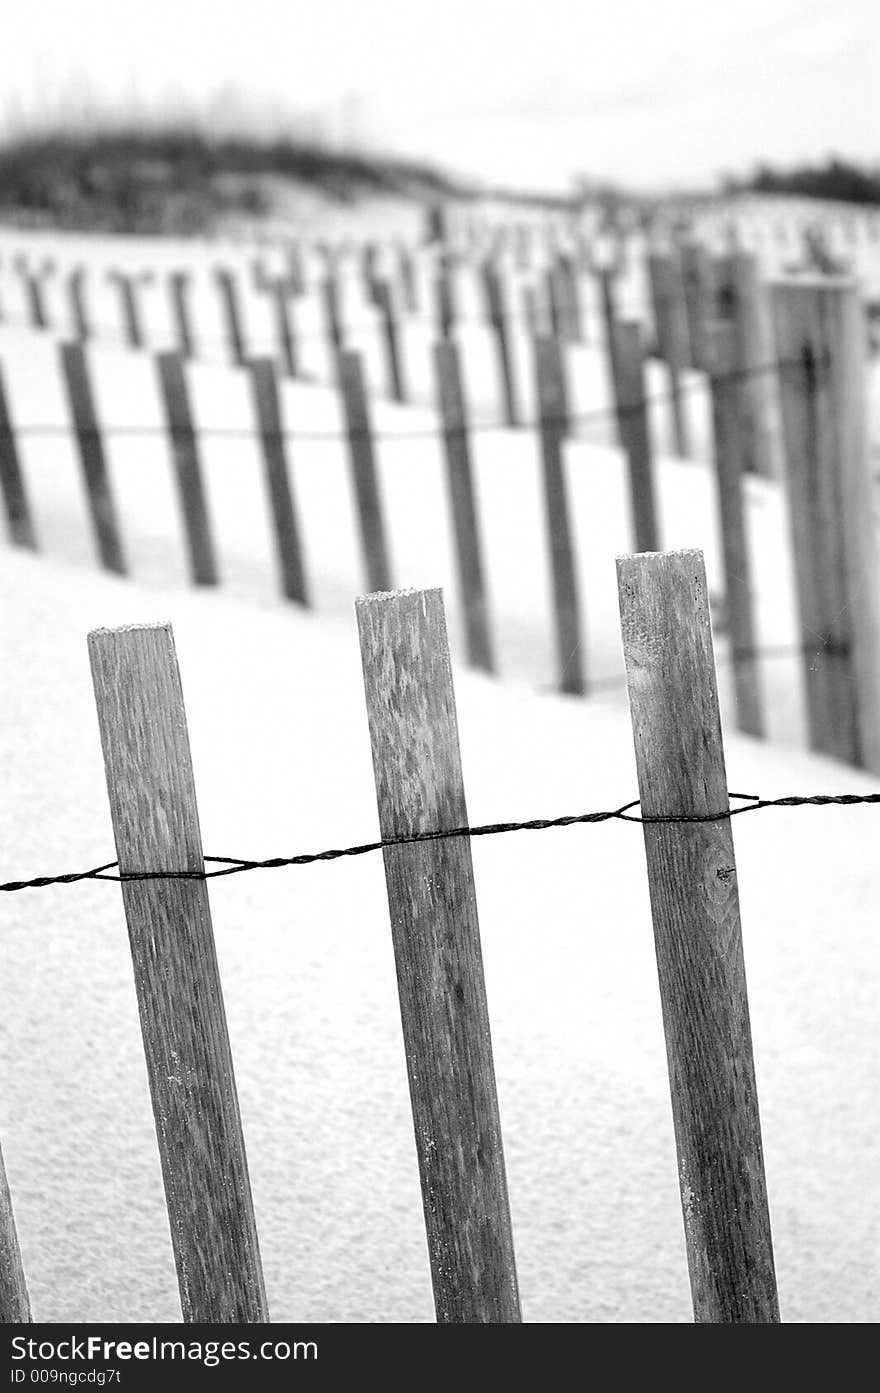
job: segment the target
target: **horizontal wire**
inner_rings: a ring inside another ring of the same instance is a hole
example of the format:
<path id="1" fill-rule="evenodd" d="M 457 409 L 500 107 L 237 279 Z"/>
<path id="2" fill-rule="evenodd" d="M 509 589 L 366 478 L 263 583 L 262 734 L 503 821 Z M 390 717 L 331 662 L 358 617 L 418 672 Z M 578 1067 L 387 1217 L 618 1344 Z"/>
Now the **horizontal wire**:
<path id="1" fill-rule="evenodd" d="M 547 830 L 576 825 L 596 824 L 616 820 L 645 825 L 687 825 L 720 822 L 741 814 L 775 808 L 793 808 L 807 806 L 854 806 L 880 803 L 880 793 L 825 795 L 791 795 L 765 800 L 757 795 L 729 793 L 727 798 L 742 802 L 742 806 L 705 814 L 636 814 L 632 810 L 640 806 L 639 799 L 633 800 L 616 809 L 550 818 L 438 829 L 383 838 L 373 842 L 297 855 L 257 860 L 227 857 L 204 856 L 203 862 L 220 867 L 215 870 L 166 870 L 111 873 L 118 870 L 119 862 L 112 862 L 87 871 L 0 883 L 0 893 L 94 880 L 124 883 L 158 880 L 189 880 L 204 881 L 250 871 L 300 866 L 364 855 L 397 847 L 429 842 L 494 835 L 514 832 Z"/>

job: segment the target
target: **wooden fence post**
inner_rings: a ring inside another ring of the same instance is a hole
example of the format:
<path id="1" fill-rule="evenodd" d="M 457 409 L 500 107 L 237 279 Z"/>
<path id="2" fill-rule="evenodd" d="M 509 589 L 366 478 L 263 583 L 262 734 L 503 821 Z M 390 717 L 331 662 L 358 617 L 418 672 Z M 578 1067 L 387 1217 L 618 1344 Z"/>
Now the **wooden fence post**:
<path id="1" fill-rule="evenodd" d="M 741 400 L 746 471 L 768 477 L 778 477 L 781 471 L 775 455 L 771 424 L 775 387 L 772 357 L 764 316 L 763 292 L 754 255 L 744 252 L 737 252 L 716 262 L 718 308 L 722 317 L 732 319 L 737 327 L 738 369 L 744 379 Z"/>
<path id="2" fill-rule="evenodd" d="M 364 243 L 361 249 L 361 259 L 360 268 L 363 293 L 366 300 L 370 303 L 376 303 L 376 288 L 379 277 L 378 272 L 378 264 L 379 248 L 377 243 L 371 240 Z"/>
<path id="3" fill-rule="evenodd" d="M 880 774 L 880 595 L 874 526 L 874 486 L 867 457 L 864 322 L 862 303 L 854 283 L 837 278 L 811 277 L 775 284 L 772 294 L 786 458 L 786 477 L 811 748 Z"/>
<path id="4" fill-rule="evenodd" d="M 271 358 L 252 358 L 250 362 L 252 393 L 262 446 L 267 486 L 275 533 L 277 552 L 282 581 L 282 590 L 284 597 L 308 605 L 308 589 L 305 577 L 298 523 L 287 462 L 275 365 Z"/>
<path id="5" fill-rule="evenodd" d="M 399 272 L 399 280 L 403 297 L 403 302 L 408 313 L 414 315 L 419 313 L 418 287 L 412 250 L 405 244 L 399 243 L 397 247 L 397 261 Z"/>
<path id="6" fill-rule="evenodd" d="M 0 484 L 9 535 L 15 545 L 37 550 L 37 543 L 27 493 L 21 468 L 5 388 L 2 370 L 0 370 Z"/>
<path id="7" fill-rule="evenodd" d="M 85 290 L 86 271 L 82 266 L 71 269 L 67 282 L 72 322 L 77 339 L 82 343 L 91 337 L 91 326 L 86 305 Z"/>
<path id="8" fill-rule="evenodd" d="M 172 315 L 176 331 L 178 353 L 184 358 L 191 358 L 195 351 L 189 304 L 190 274 L 186 271 L 175 271 L 170 274 L 169 280 L 172 308 Z"/>
<path id="9" fill-rule="evenodd" d="M 513 367 L 508 334 L 508 313 L 501 276 L 498 269 L 491 260 L 486 260 L 482 267 L 484 286 L 486 294 L 489 320 L 495 335 L 504 406 L 506 424 L 512 427 L 518 425 L 519 416 L 513 378 Z"/>
<path id="10" fill-rule="evenodd" d="M 731 819 L 701 822 L 646 822 L 643 828 L 672 1101 L 685 1236 L 695 1321 L 721 1323 L 775 1323 L 779 1319 L 747 996 Z M 621 620 L 642 816 L 650 819 L 702 817 L 727 812 L 729 805 L 713 658 L 708 599 L 702 554 L 694 550 L 618 558 L 617 565 Z"/>
<path id="11" fill-rule="evenodd" d="M 438 321 L 440 335 L 445 341 L 452 338 L 457 315 L 452 280 L 452 270 L 449 256 L 443 255 L 438 260 L 435 282 Z"/>
<path id="12" fill-rule="evenodd" d="M 586 691 L 585 668 L 581 628 L 580 608 L 562 459 L 562 442 L 567 432 L 568 410 L 562 359 L 558 342 L 551 337 L 539 337 L 534 342 L 547 532 L 552 574 L 559 688 L 562 692 L 581 695 Z"/>
<path id="13" fill-rule="evenodd" d="M 218 573 L 184 366 L 180 353 L 170 351 L 157 355 L 156 362 L 164 412 L 169 433 L 176 481 L 183 519 L 191 578 L 195 584 L 213 585 L 218 583 Z"/>
<path id="14" fill-rule="evenodd" d="M 286 252 L 287 267 L 293 296 L 305 294 L 306 284 L 301 244 L 296 238 L 287 243 Z"/>
<path id="15" fill-rule="evenodd" d="M 195 790 L 180 677 L 170 624 L 90 632 L 88 645 L 141 1024 L 184 1321 L 202 1323 L 268 1321 L 268 1313 L 206 881 Z M 123 879 L 127 875 L 176 871 L 195 878 Z"/>
<path id="16" fill-rule="evenodd" d="M 245 336 L 240 301 L 238 280 L 234 272 L 227 268 L 216 268 L 215 275 L 225 321 L 231 362 L 238 367 L 246 365 L 248 356 L 245 344 Z"/>
<path id="17" fill-rule="evenodd" d="M 715 464 L 728 622 L 731 640 L 737 725 L 740 730 L 757 737 L 764 734 L 753 608 L 754 603 L 744 495 L 741 398 L 743 383 L 738 374 L 739 348 L 736 326 L 727 321 L 704 323 L 704 362 L 710 373 Z"/>
<path id="18" fill-rule="evenodd" d="M 654 478 L 653 454 L 647 405 L 641 323 L 635 320 L 612 323 L 609 350 L 613 373 L 619 439 L 627 456 L 631 511 L 635 548 L 637 552 L 659 551 L 659 530 Z"/>
<path id="19" fill-rule="evenodd" d="M 685 312 L 687 323 L 689 347 L 689 364 L 691 368 L 705 372 L 709 370 L 709 363 L 706 337 L 708 324 L 715 318 L 715 303 L 712 259 L 707 247 L 699 242 L 685 240 L 680 247 L 681 271 Z"/>
<path id="20" fill-rule="evenodd" d="M 123 575 L 127 571 L 101 435 L 98 424 L 85 350 L 80 343 L 64 343 L 60 345 L 62 371 L 70 404 L 93 530 L 101 562 L 105 569 Z"/>
<path id="21" fill-rule="evenodd" d="M 326 330 L 337 374 L 341 378 L 341 356 L 344 351 L 344 332 L 342 321 L 339 284 L 335 271 L 331 269 L 322 279 L 320 286 L 326 321 Z"/>
<path id="22" fill-rule="evenodd" d="M 296 328 L 292 304 L 293 294 L 292 282 L 289 276 L 279 276 L 266 279 L 264 289 L 270 296 L 273 305 L 279 350 L 283 371 L 288 377 L 295 378 L 300 375 L 300 367 Z"/>
<path id="23" fill-rule="evenodd" d="M 348 438 L 354 491 L 367 584 L 369 591 L 383 591 L 392 589 L 391 571 L 373 447 L 372 432 L 360 357 L 355 351 L 341 350 L 339 356 L 340 384 Z"/>
<path id="24" fill-rule="evenodd" d="M 44 279 L 54 271 L 54 267 L 51 263 L 38 270 L 30 270 L 24 261 L 19 267 L 27 297 L 30 320 L 33 327 L 40 329 L 46 329 L 50 327 L 50 322 L 43 293 L 43 287 Z"/>
<path id="25" fill-rule="evenodd" d="M 407 400 L 407 395 L 401 355 L 398 327 L 390 286 L 387 280 L 376 280 L 374 287 L 374 301 L 382 316 L 383 337 L 385 342 L 389 384 L 392 399 L 403 404 Z"/>
<path id="26" fill-rule="evenodd" d="M 30 1323 L 32 1319 L 29 1296 L 23 1266 L 4 1161 L 0 1151 L 0 1323 L 7 1325 L 19 1323 Z"/>
<path id="27" fill-rule="evenodd" d="M 441 1323 L 507 1323 L 521 1320 L 469 837 L 459 837 L 384 848 L 383 854 L 415 1135 L 437 1319 Z M 381 836 L 391 838 L 467 826 L 467 812 L 461 767 L 454 695 L 441 591 L 427 590 L 361 597 L 356 605 Z"/>
<path id="28" fill-rule="evenodd" d="M 680 282 L 671 256 L 651 251 L 648 255 L 648 263 L 653 311 L 657 335 L 659 354 L 667 367 L 675 449 L 678 456 L 687 457 L 690 451 L 681 387 L 681 374 L 687 364 L 690 355 Z"/>
<path id="29" fill-rule="evenodd" d="M 619 405 L 620 391 L 618 380 L 619 370 L 615 360 L 617 317 L 616 294 L 616 274 L 608 265 L 596 268 L 596 274 L 599 290 L 600 312 L 602 324 L 607 368 L 611 382 L 615 403 Z M 624 445 L 619 408 L 615 414 L 615 421 L 614 425 L 618 444 Z"/>
<path id="30" fill-rule="evenodd" d="M 138 279 L 151 280 L 149 273 L 139 278 L 133 273 L 110 270 L 107 274 L 108 279 L 117 284 L 120 300 L 120 304 L 126 344 L 133 349 L 142 349 L 145 344 L 143 329 L 137 295 Z"/>
<path id="31" fill-rule="evenodd" d="M 488 616 L 488 606 L 473 482 L 467 419 L 457 345 L 453 342 L 437 342 L 433 349 L 439 401 L 443 425 L 448 494 L 450 499 L 460 589 L 464 607 L 468 663 L 487 672 L 493 672 L 494 666 Z"/>
<path id="32" fill-rule="evenodd" d="M 547 270 L 547 286 L 555 337 L 567 342 L 582 342 L 584 337 L 578 286 L 572 258 L 559 252 Z"/>

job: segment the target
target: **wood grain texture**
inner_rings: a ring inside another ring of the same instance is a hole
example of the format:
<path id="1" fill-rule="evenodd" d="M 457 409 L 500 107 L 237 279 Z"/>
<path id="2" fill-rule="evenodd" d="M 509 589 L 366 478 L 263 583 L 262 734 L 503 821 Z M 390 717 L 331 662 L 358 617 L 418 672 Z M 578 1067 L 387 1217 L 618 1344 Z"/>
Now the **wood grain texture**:
<path id="1" fill-rule="evenodd" d="M 559 690 L 571 694 L 582 694 L 586 691 L 585 660 L 580 604 L 563 467 L 562 444 L 567 430 L 568 408 L 561 353 L 557 341 L 551 338 L 539 337 L 534 342 L 547 535 L 551 563 Z"/>
<path id="2" fill-rule="evenodd" d="M 27 492 L 20 464 L 14 431 L 9 409 L 2 369 L 0 365 L 0 486 L 9 538 L 16 545 L 36 550 L 37 546 L 36 536 Z"/>
<path id="3" fill-rule="evenodd" d="M 156 365 L 163 408 L 169 433 L 175 477 L 181 508 L 191 578 L 196 584 L 213 585 L 218 583 L 218 570 L 183 359 L 177 352 L 170 351 L 156 355 Z"/>
<path id="4" fill-rule="evenodd" d="M 136 990 L 184 1320 L 188 1322 L 256 1322 L 268 1319 L 251 1192 L 205 880 L 158 879 L 124 882 L 121 886 L 131 948 Z M 88 644 L 120 873 L 145 871 L 203 871 L 204 865 L 184 705 L 170 625 L 92 631 Z"/>
<path id="5" fill-rule="evenodd" d="M 452 342 L 437 342 L 433 350 L 437 390 L 443 426 L 447 486 L 451 509 L 459 583 L 464 609 L 467 654 L 470 664 L 487 672 L 495 671 L 488 613 L 488 601 L 473 481 L 468 426 L 457 345 Z"/>
<path id="6" fill-rule="evenodd" d="M 732 649 L 737 728 L 756 737 L 764 736 L 764 728 L 754 612 L 754 599 L 744 494 L 743 381 L 738 372 L 739 356 L 738 331 L 732 322 L 715 320 L 704 323 L 704 362 L 710 373 L 713 433 L 713 456 L 716 478 L 726 603 Z"/>
<path id="7" fill-rule="evenodd" d="M 372 431 L 360 356 L 353 350 L 342 350 L 339 355 L 340 384 L 348 437 L 354 496 L 367 584 L 369 591 L 389 590 L 392 586 L 390 560 L 374 454 Z"/>
<path id="8" fill-rule="evenodd" d="M 880 597 L 875 536 L 873 526 L 874 496 L 866 439 L 865 344 L 863 308 L 855 285 L 839 279 L 802 278 L 776 284 L 771 289 L 786 459 L 786 482 L 801 639 L 804 648 L 803 671 L 811 748 L 880 774 Z"/>
<path id="9" fill-rule="evenodd" d="M 627 457 L 631 516 L 635 548 L 637 552 L 656 551 L 659 547 L 659 528 L 655 486 L 653 451 L 648 414 L 641 323 L 632 319 L 611 324 L 610 352 L 613 365 L 614 388 L 619 438 Z"/>
<path id="10" fill-rule="evenodd" d="M 172 320 L 174 325 L 178 352 L 184 358 L 193 357 L 195 350 L 195 340 L 192 325 L 189 297 L 191 282 L 189 273 L 184 271 L 171 272 L 169 279 L 169 289 L 171 298 Z"/>
<path id="11" fill-rule="evenodd" d="M 670 255 L 652 251 L 647 258 L 653 315 L 656 329 L 658 351 L 667 368 L 675 448 L 677 454 L 684 459 L 690 454 L 690 444 L 681 389 L 681 374 L 687 366 L 690 355 L 682 286 L 675 263 Z"/>
<path id="12" fill-rule="evenodd" d="M 384 862 L 415 1136 L 437 1318 L 439 1322 L 518 1322 L 520 1311 L 469 839 L 459 838 L 383 849 Z M 359 598 L 356 605 L 381 833 L 383 837 L 467 825 L 454 696 L 441 593 L 433 589 Z"/>
<path id="13" fill-rule="evenodd" d="M 76 336 L 80 342 L 84 342 L 92 336 L 91 323 L 86 300 L 86 273 L 84 267 L 75 267 L 70 273 L 67 280 L 67 285 L 71 318 Z"/>
<path id="14" fill-rule="evenodd" d="M 390 395 L 393 400 L 403 403 L 407 400 L 406 381 L 403 369 L 402 352 L 397 319 L 390 286 L 386 280 L 377 280 L 374 288 L 376 305 L 380 312 L 382 320 L 382 330 L 385 347 L 388 382 Z"/>
<path id="15" fill-rule="evenodd" d="M 7 1325 L 18 1323 L 29 1323 L 32 1319 L 30 1303 L 3 1156 L 0 1151 L 0 1323 Z"/>
<path id="16" fill-rule="evenodd" d="M 513 366 L 509 340 L 507 304 L 504 285 L 498 267 L 488 258 L 481 267 L 489 321 L 495 337 L 500 383 L 502 391 L 502 405 L 504 423 L 512 427 L 518 424 L 519 414 L 513 374 Z"/>
<path id="17" fill-rule="evenodd" d="M 271 358 L 253 358 L 250 363 L 251 388 L 262 448 L 267 486 L 284 597 L 308 605 L 308 593 L 299 528 L 288 465 L 275 365 Z"/>
<path id="18" fill-rule="evenodd" d="M 643 827 L 673 1112 L 686 1243 L 695 1318 L 698 1322 L 771 1323 L 779 1319 L 749 1018 L 734 851 L 730 819 L 700 824 L 647 824 Z M 683 551 L 620 558 L 617 563 L 621 623 L 642 813 L 646 816 L 697 816 L 726 811 L 729 805 L 715 677 L 705 571 L 701 552 Z"/>
<path id="19" fill-rule="evenodd" d="M 769 327 L 764 300 L 765 292 L 760 279 L 756 257 L 749 252 L 738 251 L 717 260 L 715 264 L 715 290 L 719 315 L 735 322 L 738 338 L 737 368 L 743 375 L 743 388 L 740 396 L 745 470 L 766 477 L 778 477 L 781 472 L 774 445 L 772 419 L 775 384 L 772 371 L 764 371 L 772 361 Z"/>
<path id="20" fill-rule="evenodd" d="M 60 346 L 62 372 L 72 414 L 92 527 L 101 562 L 104 568 L 118 574 L 125 574 L 127 570 L 101 435 L 99 430 L 86 353 L 80 343 L 65 343 Z"/>
<path id="21" fill-rule="evenodd" d="M 233 272 L 227 268 L 216 268 L 215 278 L 220 298 L 221 310 L 225 325 L 231 362 L 238 367 L 247 363 L 247 354 L 237 278 Z"/>

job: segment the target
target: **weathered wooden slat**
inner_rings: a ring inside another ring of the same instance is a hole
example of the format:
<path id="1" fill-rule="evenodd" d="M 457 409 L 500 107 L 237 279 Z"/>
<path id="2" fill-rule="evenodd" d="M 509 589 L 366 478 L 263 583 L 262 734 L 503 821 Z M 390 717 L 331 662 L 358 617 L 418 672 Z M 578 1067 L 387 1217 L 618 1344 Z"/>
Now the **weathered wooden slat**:
<path id="1" fill-rule="evenodd" d="M 216 268 L 215 275 L 225 326 L 231 362 L 237 366 L 244 366 L 247 362 L 248 357 L 245 340 L 245 333 L 240 300 L 240 290 L 237 275 L 228 268 Z"/>
<path id="2" fill-rule="evenodd" d="M 645 823 L 644 836 L 678 1160 L 679 1180 L 694 1311 L 696 1322 L 773 1323 L 779 1318 L 748 1005 L 731 819 L 702 822 Z M 729 806 L 713 658 L 708 597 L 702 553 L 682 551 L 619 558 L 617 565 L 622 631 L 642 813 L 643 817 L 702 817 L 726 812 Z"/>
<path id="3" fill-rule="evenodd" d="M 330 270 L 320 283 L 321 296 L 324 310 L 326 330 L 330 349 L 337 374 L 341 381 L 341 356 L 344 351 L 345 336 L 342 317 L 341 294 L 338 280 L 335 270 Z"/>
<path id="4" fill-rule="evenodd" d="M 0 486 L 10 540 L 16 545 L 32 549 L 37 549 L 36 536 L 29 502 L 19 459 L 5 388 L 2 367 L 0 367 Z"/>
<path id="5" fill-rule="evenodd" d="M 517 1322 L 521 1320 L 469 838 L 465 837 L 385 848 L 383 853 L 414 1127 L 437 1318 L 439 1322 Z M 441 593 L 431 590 L 366 596 L 356 604 L 381 835 L 386 838 L 468 825 L 453 688 Z"/>
<path id="6" fill-rule="evenodd" d="M 271 358 L 252 358 L 250 364 L 252 393 L 264 458 L 266 480 L 273 523 L 284 597 L 306 605 L 309 601 L 299 528 L 288 466 L 275 365 Z"/>
<path id="7" fill-rule="evenodd" d="M 268 1315 L 241 1123 L 206 883 L 203 879 L 164 878 L 122 881 L 122 892 L 132 955 L 136 990 L 184 1321 L 202 1323 L 267 1321 Z M 120 874 L 173 871 L 202 875 L 204 864 L 183 697 L 170 625 L 92 631 L 88 643 Z"/>
<path id="8" fill-rule="evenodd" d="M 437 316 L 440 334 L 443 339 L 450 339 L 453 335 L 457 315 L 452 274 L 452 261 L 448 255 L 442 254 L 438 258 L 434 284 L 437 309 Z"/>
<path id="9" fill-rule="evenodd" d="M 301 374 L 297 331 L 293 303 L 294 296 L 290 276 L 281 277 L 267 278 L 265 289 L 270 296 L 273 308 L 280 360 L 283 372 L 289 377 L 296 378 Z"/>
<path id="10" fill-rule="evenodd" d="M 534 340 L 546 524 L 551 564 L 559 689 L 565 693 L 582 694 L 586 691 L 585 662 L 580 607 L 562 456 L 562 444 L 567 432 L 568 410 L 562 359 L 558 343 L 554 338 L 540 337 Z"/>
<path id="11" fill-rule="evenodd" d="M 728 623 L 732 649 L 737 725 L 740 730 L 760 738 L 764 733 L 755 625 L 751 559 L 748 541 L 744 489 L 744 452 L 742 430 L 742 379 L 738 372 L 739 350 L 737 328 L 727 320 L 705 323 L 703 345 L 704 361 L 710 372 L 715 465 Z"/>
<path id="12" fill-rule="evenodd" d="M 689 352 L 688 361 L 691 368 L 708 373 L 710 363 L 706 337 L 708 325 L 716 318 L 713 262 L 708 247 L 697 241 L 684 241 L 680 248 L 681 273 L 685 312 L 687 323 Z"/>
<path id="13" fill-rule="evenodd" d="M 181 508 L 191 577 L 195 584 L 213 585 L 218 583 L 218 570 L 183 359 L 178 352 L 170 351 L 157 355 L 156 362 L 160 391 L 170 439 L 175 476 Z"/>
<path id="14" fill-rule="evenodd" d="M 135 350 L 143 348 L 145 342 L 137 291 L 138 291 L 137 279 L 134 273 L 112 270 L 107 273 L 109 280 L 116 284 L 119 296 L 124 338 L 127 345 Z"/>
<path id="15" fill-rule="evenodd" d="M 40 270 L 33 270 L 22 264 L 20 269 L 27 300 L 31 325 L 35 328 L 42 329 L 50 328 L 50 322 L 43 291 L 44 281 L 47 275 L 51 273 L 52 268 L 48 267 Z"/>
<path id="16" fill-rule="evenodd" d="M 675 450 L 679 456 L 686 457 L 691 453 L 681 385 L 681 376 L 686 367 L 690 355 L 682 290 L 676 267 L 671 256 L 664 253 L 650 252 L 647 259 L 650 281 L 652 303 L 660 357 L 666 365 L 668 377 Z"/>
<path id="17" fill-rule="evenodd" d="M 347 432 L 355 500 L 367 585 L 372 592 L 392 589 L 390 560 L 374 454 L 372 432 L 360 356 L 353 350 L 341 350 L 339 354 L 340 385 Z"/>
<path id="18" fill-rule="evenodd" d="M 29 1323 L 32 1319 L 29 1295 L 24 1271 L 4 1161 L 0 1151 L 0 1323 L 7 1325 L 19 1323 Z"/>
<path id="19" fill-rule="evenodd" d="M 864 313 L 856 284 L 833 277 L 800 278 L 772 286 L 771 297 L 775 329 L 786 459 L 786 484 L 803 658 L 803 670 L 811 748 L 880 774 L 880 589 L 874 529 L 874 488 L 867 452 Z"/>
<path id="20" fill-rule="evenodd" d="M 85 267 L 75 267 L 70 273 L 67 281 L 71 318 L 76 336 L 83 343 L 90 338 L 92 333 L 85 292 L 86 276 Z"/>
<path id="21" fill-rule="evenodd" d="M 398 323 L 390 286 L 386 280 L 377 280 L 374 287 L 375 303 L 382 317 L 382 329 L 385 346 L 389 385 L 391 398 L 401 404 L 407 400 L 406 381 L 403 365 Z"/>
<path id="22" fill-rule="evenodd" d="M 403 243 L 399 243 L 397 247 L 397 262 L 401 291 L 405 308 L 408 314 L 416 315 L 419 311 L 419 303 L 418 284 L 413 253 L 410 247 Z"/>
<path id="23" fill-rule="evenodd" d="M 457 345 L 453 342 L 439 342 L 434 345 L 434 358 L 446 458 L 446 475 L 453 520 L 454 539 L 459 580 L 464 610 L 468 661 L 474 666 L 491 673 L 494 667 L 488 612 L 488 603 L 474 490 L 468 426 Z"/>
<path id="24" fill-rule="evenodd" d="M 764 290 L 759 275 L 757 259 L 753 254 L 740 251 L 718 259 L 714 266 L 716 300 L 720 316 L 731 320 L 736 324 L 738 349 L 737 368 L 744 380 L 740 399 L 745 470 L 767 477 L 778 477 L 781 472 L 773 431 L 774 396 L 776 389 L 773 369 L 769 325 L 765 320 Z"/>
<path id="25" fill-rule="evenodd" d="M 516 427 L 519 420 L 519 415 L 513 371 L 513 365 L 509 339 L 508 310 L 504 286 L 499 268 L 489 258 L 481 266 L 489 321 L 495 337 L 502 394 L 502 400 L 505 424 Z"/>
<path id="26" fill-rule="evenodd" d="M 178 351 L 183 358 L 193 357 L 195 350 L 195 339 L 192 326 L 189 297 L 191 278 L 187 271 L 173 271 L 169 277 L 169 287 L 171 296 L 172 316 L 175 328 Z"/>
<path id="27" fill-rule="evenodd" d="M 638 320 L 611 323 L 610 355 L 613 366 L 618 435 L 627 456 L 630 500 L 635 548 L 639 553 L 659 550 L 659 528 L 654 476 L 654 464 L 647 405 L 641 325 Z"/>
<path id="28" fill-rule="evenodd" d="M 86 490 L 91 522 L 101 562 L 105 569 L 121 574 L 127 572 L 101 434 L 99 429 L 85 350 L 80 343 L 63 343 L 61 347 L 61 366 L 71 410 Z"/>

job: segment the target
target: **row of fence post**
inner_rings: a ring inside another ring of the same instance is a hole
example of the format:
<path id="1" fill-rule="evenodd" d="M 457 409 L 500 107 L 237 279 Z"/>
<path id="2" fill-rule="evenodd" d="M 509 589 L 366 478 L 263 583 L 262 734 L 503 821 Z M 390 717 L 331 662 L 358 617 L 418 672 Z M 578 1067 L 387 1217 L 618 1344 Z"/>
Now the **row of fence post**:
<path id="1" fill-rule="evenodd" d="M 709 375 L 726 607 L 731 636 L 738 725 L 758 736 L 765 726 L 758 672 L 754 583 L 744 477 L 779 473 L 769 414 L 778 414 L 785 475 L 811 747 L 880 772 L 876 694 L 880 647 L 872 492 L 866 449 L 865 348 L 860 297 L 849 282 L 804 277 L 770 286 L 766 307 L 749 258 L 735 256 L 713 266 L 703 256 L 688 259 L 692 329 L 682 308 L 663 333 L 681 341 L 669 351 L 671 380 L 691 361 Z M 559 688 L 575 694 L 588 690 L 584 604 L 578 593 L 563 454 L 569 416 L 561 340 L 540 336 L 534 340 L 534 365 Z M 478 666 L 493 670 L 488 595 L 472 471 L 468 416 L 456 343 L 447 337 L 434 359 L 457 568 L 470 655 Z M 640 551 L 657 551 L 662 544 L 645 376 L 645 343 L 638 323 L 617 318 L 610 279 L 603 291 L 617 434 L 627 460 L 633 544 Z M 360 358 L 348 348 L 337 318 L 337 365 L 366 583 L 370 590 L 391 588 L 393 569 L 377 471 L 371 419 Z M 283 595 L 307 602 L 306 567 L 272 361 L 242 356 L 242 367 L 250 371 Z M 156 359 L 192 576 L 197 583 L 215 584 L 219 576 L 183 362 L 174 352 Z M 124 574 L 126 562 L 84 348 L 72 342 L 61 346 L 62 365 L 97 548 L 105 568 Z M 35 546 L 36 540 L 7 397 L 0 379 L 0 483 L 10 536 L 17 545 Z M 657 255 L 651 265 L 666 265 L 657 285 L 668 285 L 671 261 Z M 491 276 L 498 325 L 505 324 Z M 772 324 L 773 360 L 764 327 Z"/>
<path id="2" fill-rule="evenodd" d="M 621 557 L 617 564 L 620 608 L 666 1043 L 686 1246 L 695 1320 L 702 1322 L 773 1322 L 779 1319 L 745 979 L 736 873 L 702 553 L 690 551 Z M 369 594 L 356 602 L 364 685 L 388 902 L 436 1317 L 439 1322 L 518 1322 L 521 1317 L 470 841 L 464 834 L 401 840 L 468 827 L 452 673 L 440 590 Z M 184 1320 L 190 1322 L 265 1322 L 268 1311 L 209 902 L 180 676 L 170 625 L 94 631 L 88 644 L 138 1004 Z M 29 1319 L 27 1296 L 9 1196 L 0 1186 L 0 1317 Z"/>

